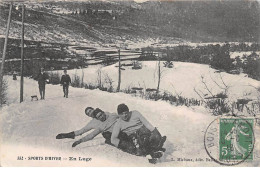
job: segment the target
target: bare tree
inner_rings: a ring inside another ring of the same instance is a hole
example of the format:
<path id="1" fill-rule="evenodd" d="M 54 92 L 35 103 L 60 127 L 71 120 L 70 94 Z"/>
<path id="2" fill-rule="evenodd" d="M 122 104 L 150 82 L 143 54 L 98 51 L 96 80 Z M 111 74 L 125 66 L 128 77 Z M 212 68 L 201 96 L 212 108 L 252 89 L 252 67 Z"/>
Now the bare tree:
<path id="1" fill-rule="evenodd" d="M 160 85 L 163 75 L 164 70 L 161 69 L 161 64 L 160 66 L 161 60 L 160 62 L 162 55 L 162 53 L 159 53 L 158 56 L 158 80 L 156 94 L 157 96 L 159 93 Z"/>
<path id="2" fill-rule="evenodd" d="M 81 88 L 84 87 L 84 71 L 82 66 L 82 71 L 81 84 Z"/>
<path id="3" fill-rule="evenodd" d="M 160 57 L 157 58 L 159 58 L 158 61 L 159 59 L 158 64 L 158 79 L 157 92 L 157 96 L 159 94 L 159 90 L 161 79 L 161 74 L 160 61 Z"/>
<path id="4" fill-rule="evenodd" d="M 98 88 L 101 89 L 102 87 L 102 72 L 100 67 L 97 72 L 98 76 L 97 74 L 97 78 Z"/>
<path id="5" fill-rule="evenodd" d="M 105 83 L 109 85 L 108 89 L 107 90 L 108 92 L 112 92 L 113 90 L 113 82 L 114 82 L 111 77 L 110 78 L 108 74 L 106 74 L 105 77 Z"/>
<path id="6" fill-rule="evenodd" d="M 0 69 L 0 94 L 2 94 L 3 78 L 4 72 L 4 68 L 6 53 L 8 38 L 10 26 L 11 18 L 11 16 L 13 4 L 11 2 L 10 6 L 9 13 L 8 17 L 7 26 L 5 37 L 4 48 L 3 50 L 2 61 Z M 2 103 L 1 99 L 2 100 L 1 98 L 0 98 L 0 103 Z"/>

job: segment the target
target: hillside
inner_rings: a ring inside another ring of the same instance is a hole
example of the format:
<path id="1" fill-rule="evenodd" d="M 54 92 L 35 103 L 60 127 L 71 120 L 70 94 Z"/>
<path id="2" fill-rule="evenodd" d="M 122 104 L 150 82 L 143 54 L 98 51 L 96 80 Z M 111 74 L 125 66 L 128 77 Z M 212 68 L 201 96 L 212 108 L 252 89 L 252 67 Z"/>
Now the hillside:
<path id="1" fill-rule="evenodd" d="M 100 44 L 105 43 L 111 44 L 116 43 L 124 43 L 127 39 L 134 42 L 141 39 L 145 40 L 151 38 L 155 39 L 158 38 L 163 42 L 172 43 L 185 40 L 199 42 L 204 41 L 259 41 L 259 19 L 260 13 L 258 1 L 166 1 L 149 1 L 142 3 L 137 3 L 133 1 L 71 1 L 60 1 L 56 2 L 48 1 L 40 3 L 26 2 L 26 8 L 25 25 L 26 29 L 25 36 L 27 40 L 47 41 L 63 43 L 83 44 L 96 43 Z M 20 37 L 20 33 L 19 28 L 21 24 L 20 9 L 17 11 L 14 6 L 10 35 L 12 37 Z M 0 34 L 4 35 L 5 28 L 8 11 L 8 6 L 1 4 L 0 30 Z"/>

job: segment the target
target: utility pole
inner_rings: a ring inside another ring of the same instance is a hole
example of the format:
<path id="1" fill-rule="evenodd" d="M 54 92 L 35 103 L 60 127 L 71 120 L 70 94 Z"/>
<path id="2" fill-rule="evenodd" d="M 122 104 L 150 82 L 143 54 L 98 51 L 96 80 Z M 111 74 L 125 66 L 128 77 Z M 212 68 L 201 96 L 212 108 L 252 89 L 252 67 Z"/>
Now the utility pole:
<path id="1" fill-rule="evenodd" d="M 2 60 L 0 72 L 0 95 L 2 95 L 2 91 L 3 87 L 2 89 L 3 81 L 4 68 L 6 53 L 8 38 L 10 26 L 11 17 L 12 7 L 13 6 L 11 2 L 10 6 L 8 19 L 7 24 L 7 28 L 5 38 L 5 40 L 3 52 Z M 2 103 L 2 97 L 0 97 L 0 106 Z"/>
<path id="2" fill-rule="evenodd" d="M 119 68 L 118 73 L 119 71 L 118 83 L 117 92 L 121 91 L 120 90 L 121 78 L 121 62 L 120 53 L 120 49 L 118 50 L 119 62 Z"/>
<path id="3" fill-rule="evenodd" d="M 159 94 L 159 90 L 161 78 L 161 70 L 160 63 L 161 53 L 158 53 L 158 80 L 157 93 L 156 91 L 157 95 Z"/>
<path id="4" fill-rule="evenodd" d="M 23 79 L 24 63 L 24 4 L 22 4 L 22 31 L 21 36 L 22 34 L 21 41 L 21 72 L 20 87 L 20 103 L 23 102 L 23 86 L 24 82 Z"/>

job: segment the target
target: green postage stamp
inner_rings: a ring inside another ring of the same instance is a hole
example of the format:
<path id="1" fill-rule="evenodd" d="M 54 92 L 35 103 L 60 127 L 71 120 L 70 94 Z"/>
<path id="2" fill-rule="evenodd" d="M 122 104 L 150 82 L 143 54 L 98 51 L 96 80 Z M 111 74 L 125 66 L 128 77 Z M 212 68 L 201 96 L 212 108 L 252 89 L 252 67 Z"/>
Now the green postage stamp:
<path id="1" fill-rule="evenodd" d="M 253 128 L 252 130 L 254 120 L 252 119 L 230 118 L 220 118 L 219 131 L 219 159 L 222 161 L 226 160 L 229 161 L 234 161 L 247 159 L 248 160 L 252 160 L 253 158 L 253 154 L 252 149 L 253 151 Z"/>
<path id="2" fill-rule="evenodd" d="M 245 117 L 231 116 L 229 117 L 219 117 L 210 123 L 205 133 L 204 139 L 204 143 L 205 149 L 208 155 L 212 160 L 221 165 L 229 166 L 238 165 L 244 162 L 249 163 L 255 161 L 255 158 L 259 156 L 257 154 L 254 150 L 259 145 L 255 143 L 255 134 L 254 130 L 255 124 L 255 118 Z"/>

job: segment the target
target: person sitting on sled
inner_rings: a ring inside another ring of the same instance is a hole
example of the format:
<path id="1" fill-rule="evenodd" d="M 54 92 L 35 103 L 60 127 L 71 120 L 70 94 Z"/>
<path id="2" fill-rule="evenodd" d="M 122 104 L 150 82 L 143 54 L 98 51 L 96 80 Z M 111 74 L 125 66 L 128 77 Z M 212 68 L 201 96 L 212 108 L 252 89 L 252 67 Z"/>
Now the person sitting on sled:
<path id="1" fill-rule="evenodd" d="M 88 116 L 93 118 L 86 126 L 79 130 L 70 132 L 71 133 L 62 133 L 57 135 L 56 138 L 57 139 L 70 138 L 74 139 L 76 135 L 77 136 L 81 135 L 93 129 L 94 129 L 94 131 L 82 138 L 78 140 L 73 143 L 72 147 L 74 147 L 83 142 L 87 142 L 87 141 L 91 140 L 99 134 L 102 133 L 103 137 L 107 140 L 104 142 L 111 145 L 111 141 L 110 141 L 113 128 L 115 123 L 119 117 L 118 116 L 118 115 L 105 112 L 98 108 L 94 110 L 92 107 L 87 107 L 85 110 L 85 114 Z M 130 153 L 134 150 L 135 145 L 134 144 L 128 137 L 125 133 L 121 132 L 118 137 L 122 144 L 126 145 L 128 146 L 122 146 L 118 148 L 122 148 L 123 151 Z"/>
<path id="2" fill-rule="evenodd" d="M 128 106 L 124 104 L 119 104 L 117 110 L 118 114 L 120 118 L 118 120 L 115 124 L 113 130 L 111 138 L 111 142 L 114 146 L 119 147 L 121 147 L 121 149 L 126 149 L 122 147 L 122 143 L 125 143 L 119 139 L 119 134 L 123 132 L 126 133 L 129 138 L 133 141 L 134 141 L 135 146 L 135 150 L 132 151 L 133 154 L 141 156 L 151 155 L 153 157 L 154 154 L 159 152 L 160 151 L 166 151 L 162 147 L 166 139 L 166 135 L 162 137 L 159 131 L 154 126 L 149 123 L 145 117 L 143 117 L 141 113 L 135 110 L 130 112 Z M 123 146 L 127 147 L 127 145 L 123 145 Z"/>

